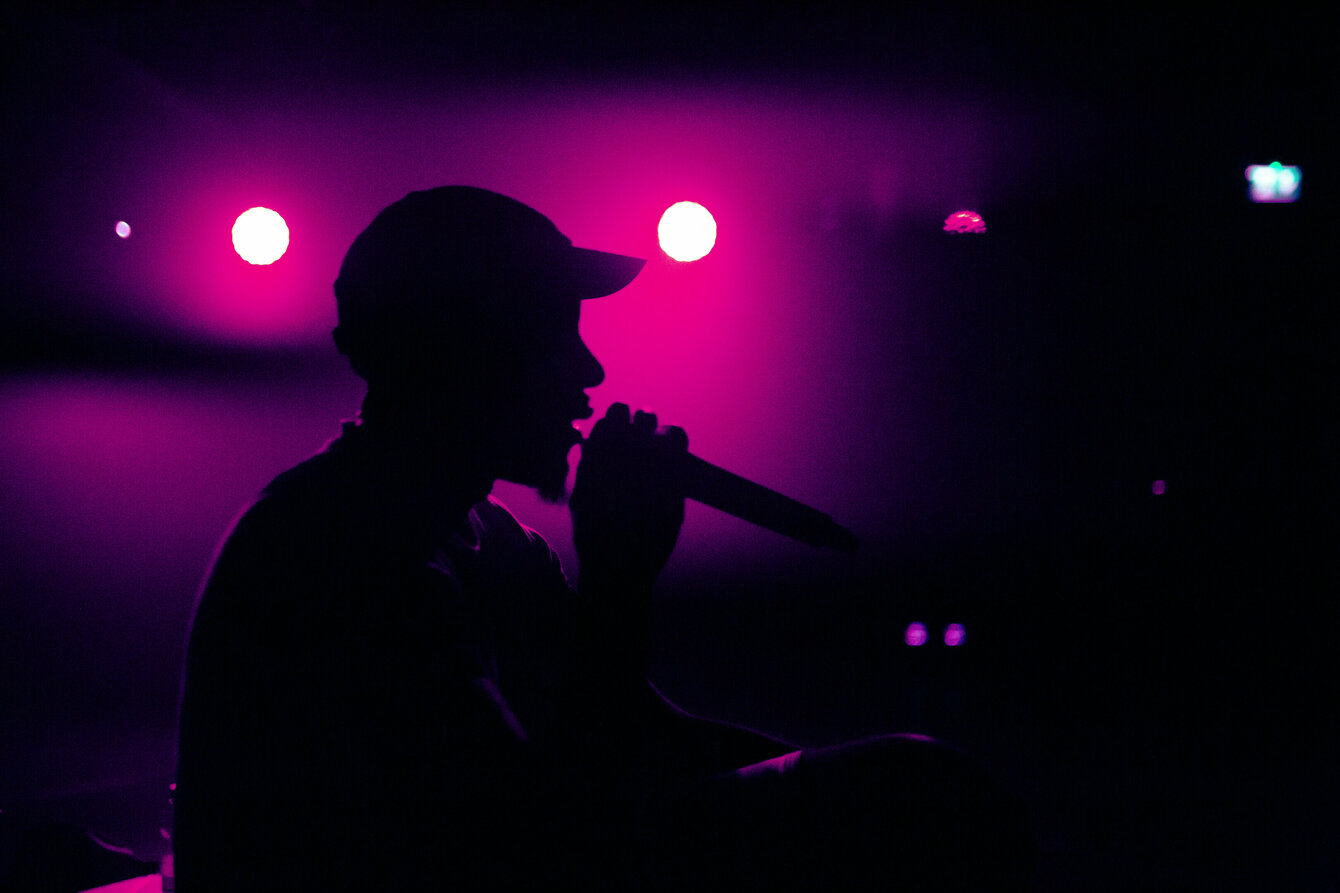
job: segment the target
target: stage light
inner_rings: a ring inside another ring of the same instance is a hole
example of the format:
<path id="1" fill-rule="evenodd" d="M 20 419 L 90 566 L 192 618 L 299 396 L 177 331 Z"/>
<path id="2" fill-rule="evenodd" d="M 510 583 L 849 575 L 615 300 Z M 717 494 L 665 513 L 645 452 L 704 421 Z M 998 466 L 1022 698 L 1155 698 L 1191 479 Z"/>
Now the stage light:
<path id="1" fill-rule="evenodd" d="M 971 233 L 985 233 L 986 229 L 983 218 L 978 212 L 967 210 L 962 210 L 949 215 L 944 222 L 943 231 L 960 234 Z"/>
<path id="2" fill-rule="evenodd" d="M 282 216 L 269 208 L 253 207 L 239 215 L 232 228 L 232 241 L 237 254 L 249 263 L 256 265 L 267 265 L 273 263 L 283 256 L 289 246 L 290 236 L 289 230 Z"/>
<path id="3" fill-rule="evenodd" d="M 659 244 L 663 251 L 673 259 L 683 262 L 695 261 L 707 255 L 715 245 L 717 226 L 715 220 L 705 207 L 695 202 L 681 201 L 670 206 L 663 214 L 657 228 Z"/>
<path id="4" fill-rule="evenodd" d="M 926 626 L 920 622 L 912 622 L 908 626 L 905 632 L 904 640 L 907 645 L 913 647 L 919 647 L 925 644 L 928 638 Z"/>
<path id="5" fill-rule="evenodd" d="M 966 632 L 963 624 L 957 623 L 951 623 L 945 629 L 943 637 L 944 644 L 949 647 L 956 647 L 962 644 L 966 638 Z"/>
<path id="6" fill-rule="evenodd" d="M 1276 161 L 1268 165 L 1251 165 L 1246 168 L 1245 175 L 1250 184 L 1249 196 L 1253 202 L 1266 203 L 1292 202 L 1298 198 L 1301 175 L 1300 168 L 1293 166 L 1285 166 Z"/>
<path id="7" fill-rule="evenodd" d="M 114 229 L 115 234 L 122 239 L 128 239 L 131 234 L 131 227 L 126 221 L 122 220 L 116 223 Z"/>
<path id="8" fill-rule="evenodd" d="M 1152 494 L 1158 496 L 1163 495 L 1166 491 L 1166 483 L 1163 479 L 1153 481 L 1151 488 Z"/>

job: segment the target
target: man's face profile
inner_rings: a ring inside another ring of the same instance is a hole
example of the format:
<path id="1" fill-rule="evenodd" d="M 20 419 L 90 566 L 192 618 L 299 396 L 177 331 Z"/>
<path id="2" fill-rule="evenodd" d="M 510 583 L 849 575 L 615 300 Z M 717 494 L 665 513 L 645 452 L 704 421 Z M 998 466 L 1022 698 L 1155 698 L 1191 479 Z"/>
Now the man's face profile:
<path id="1" fill-rule="evenodd" d="M 369 384 L 370 402 L 386 415 L 402 414 L 410 432 L 451 438 L 433 446 L 448 447 L 470 462 L 471 476 L 505 480 L 536 488 L 546 499 L 563 500 L 570 452 L 581 439 L 572 424 L 593 414 L 585 390 L 600 385 L 605 373 L 580 336 L 579 323 L 582 301 L 613 294 L 628 285 L 646 264 L 643 259 L 574 246 L 544 215 L 517 200 L 477 187 L 446 186 L 411 193 L 381 211 L 351 245 L 334 284 L 339 322 L 334 332 L 336 345 Z"/>
<path id="2" fill-rule="evenodd" d="M 497 354 L 494 400 L 482 423 L 492 427 L 497 437 L 498 478 L 535 488 L 546 501 L 559 502 L 565 500 L 569 452 L 581 439 L 573 422 L 590 417 L 592 411 L 585 391 L 603 382 L 605 372 L 583 340 L 579 328 L 581 301 L 574 297 L 537 294 L 530 297 L 528 311 L 500 333 Z"/>

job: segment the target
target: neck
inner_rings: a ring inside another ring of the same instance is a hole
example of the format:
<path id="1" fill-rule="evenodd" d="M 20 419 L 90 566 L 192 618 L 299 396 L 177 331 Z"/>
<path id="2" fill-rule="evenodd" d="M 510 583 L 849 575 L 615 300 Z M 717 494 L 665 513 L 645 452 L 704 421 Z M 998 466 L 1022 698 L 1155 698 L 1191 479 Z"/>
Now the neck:
<path id="1" fill-rule="evenodd" d="M 487 497 L 497 477 L 489 471 L 488 450 L 466 431 L 458 420 L 470 418 L 466 413 L 440 409 L 428 410 L 429 402 L 420 400 L 385 400 L 370 389 L 360 414 L 357 436 L 392 488 L 416 505 L 456 527 L 463 522 L 469 508 Z"/>

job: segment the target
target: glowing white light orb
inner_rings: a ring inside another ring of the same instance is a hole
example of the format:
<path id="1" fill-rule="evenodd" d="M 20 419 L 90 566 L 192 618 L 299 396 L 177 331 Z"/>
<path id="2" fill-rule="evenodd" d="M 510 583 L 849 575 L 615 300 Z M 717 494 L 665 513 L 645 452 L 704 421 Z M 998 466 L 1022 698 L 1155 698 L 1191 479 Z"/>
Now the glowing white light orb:
<path id="1" fill-rule="evenodd" d="M 273 210 L 261 207 L 253 207 L 239 215 L 232 228 L 232 241 L 237 254 L 253 265 L 267 265 L 275 262 L 287 251 L 290 239 L 289 230 L 283 218 Z"/>
<path id="2" fill-rule="evenodd" d="M 122 239 L 128 239 L 131 234 L 131 226 L 125 221 L 124 220 L 116 222 L 114 229 L 116 235 Z"/>
<path id="3" fill-rule="evenodd" d="M 658 240 L 663 251 L 673 259 L 683 262 L 695 261 L 707 255 L 712 249 L 716 241 L 717 227 L 715 220 L 705 207 L 695 202 L 681 201 L 670 206 L 663 214 L 658 225 Z"/>

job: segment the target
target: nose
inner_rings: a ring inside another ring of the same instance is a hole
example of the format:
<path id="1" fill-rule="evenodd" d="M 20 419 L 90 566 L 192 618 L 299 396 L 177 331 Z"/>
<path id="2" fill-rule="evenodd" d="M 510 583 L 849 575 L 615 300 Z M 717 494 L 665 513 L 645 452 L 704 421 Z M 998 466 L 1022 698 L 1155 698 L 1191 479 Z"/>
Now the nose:
<path id="1" fill-rule="evenodd" d="M 582 389 L 594 388 L 602 383 L 605 377 L 605 371 L 600 363 L 584 341 L 580 341 L 580 357 L 581 371 L 583 384 Z"/>

